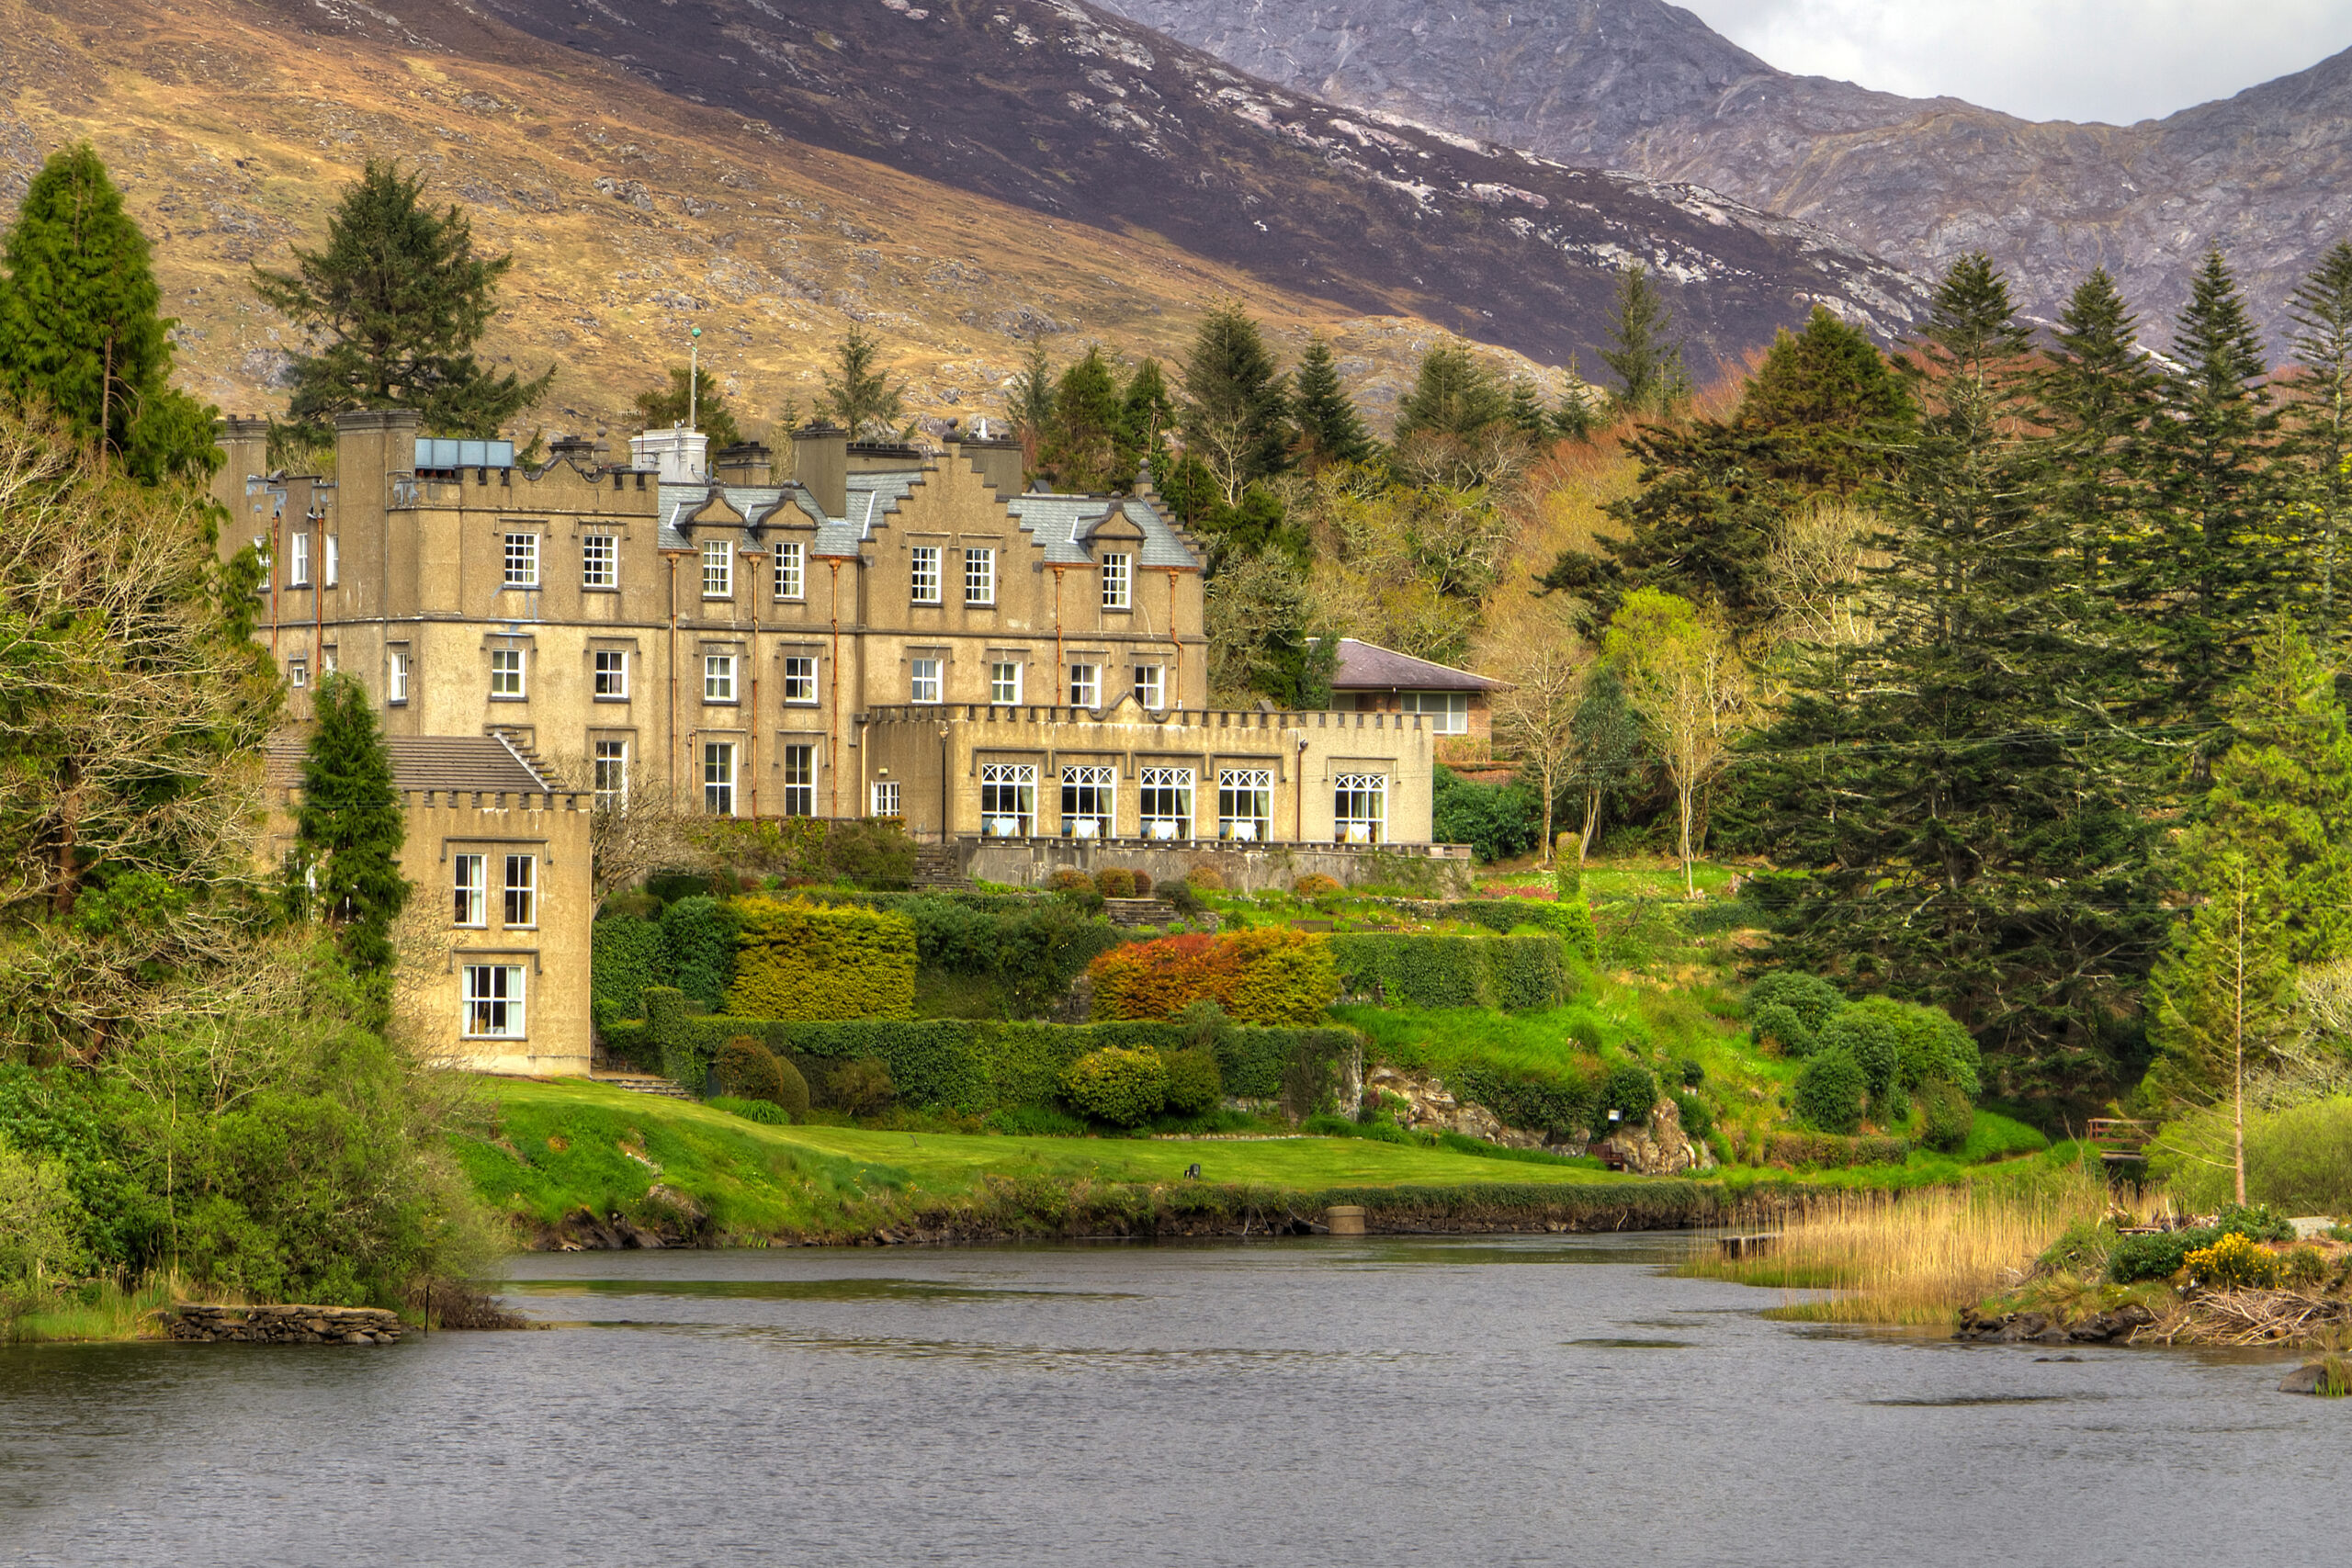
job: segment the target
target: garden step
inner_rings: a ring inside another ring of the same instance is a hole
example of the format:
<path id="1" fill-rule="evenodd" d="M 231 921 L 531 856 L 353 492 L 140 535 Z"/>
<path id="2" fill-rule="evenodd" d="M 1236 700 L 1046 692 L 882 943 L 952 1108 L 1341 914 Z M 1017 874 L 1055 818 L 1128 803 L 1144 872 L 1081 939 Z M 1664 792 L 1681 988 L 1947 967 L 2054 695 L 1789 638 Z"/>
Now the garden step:
<path id="1" fill-rule="evenodd" d="M 594 1082 L 635 1092 L 681 1100 L 689 1100 L 695 1098 L 673 1080 L 658 1075 L 598 1072 L 592 1075 Z"/>
<path id="2" fill-rule="evenodd" d="M 1132 898 L 1104 898 L 1104 917 L 1114 926 L 1129 929 L 1147 925 L 1163 927 L 1172 923 L 1181 918 L 1175 907 L 1164 899 L 1153 897 Z"/>

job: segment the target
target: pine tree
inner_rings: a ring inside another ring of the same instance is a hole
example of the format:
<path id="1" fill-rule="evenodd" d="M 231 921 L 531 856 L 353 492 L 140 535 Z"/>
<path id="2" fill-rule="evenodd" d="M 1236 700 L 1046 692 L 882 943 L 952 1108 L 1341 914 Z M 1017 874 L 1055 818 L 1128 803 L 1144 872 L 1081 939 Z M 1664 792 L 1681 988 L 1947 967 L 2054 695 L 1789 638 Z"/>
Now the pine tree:
<path id="1" fill-rule="evenodd" d="M 1463 342 L 1442 339 L 1424 354 L 1419 365 L 1415 384 L 1399 403 L 1395 436 L 1399 445 L 1419 433 L 1466 441 L 1512 415 L 1510 394 Z"/>
<path id="2" fill-rule="evenodd" d="M 1257 324 L 1235 304 L 1211 310 L 1198 330 L 1184 369 L 1182 433 L 1188 450 L 1200 458 L 1217 480 L 1227 505 L 1237 505 L 1248 486 L 1285 469 L 1291 440 L 1286 378 L 1279 372 Z"/>
<path id="3" fill-rule="evenodd" d="M 1537 388 L 1524 377 L 1513 377 L 1510 387 L 1508 421 L 1531 443 L 1541 445 L 1551 438 L 1551 421 Z"/>
<path id="4" fill-rule="evenodd" d="M 1122 398 L 1119 419 L 1116 482 L 1122 488 L 1134 484 L 1143 465 L 1151 463 L 1156 479 L 1164 480 L 1168 474 L 1168 440 L 1178 421 L 1175 402 L 1158 360 L 1148 357 L 1136 370 Z"/>
<path id="5" fill-rule="evenodd" d="M 1672 312 L 1650 278 L 1647 267 L 1638 263 L 1621 275 L 1609 320 L 1610 345 L 1600 355 L 1622 383 L 1614 400 L 1619 410 L 1638 418 L 1664 418 L 1688 398 L 1690 389 L 1679 344 L 1671 340 Z"/>
<path id="6" fill-rule="evenodd" d="M 1296 376 L 1291 412 L 1301 435 L 1306 467 L 1311 470 L 1334 463 L 1364 463 L 1376 450 L 1359 413 L 1341 384 L 1336 360 L 1329 343 L 1317 333 L 1303 354 Z"/>
<path id="7" fill-rule="evenodd" d="M 1055 381 L 1042 333 L 1033 334 L 1021 369 L 1013 378 L 1009 396 L 1009 410 L 1015 435 L 1023 445 L 1024 468 L 1035 474 L 1040 468 L 1054 413 Z"/>
<path id="8" fill-rule="evenodd" d="M 401 408 L 417 410 L 428 430 L 486 437 L 543 395 L 555 375 L 554 367 L 528 381 L 481 367 L 472 351 L 496 312 L 496 288 L 514 258 L 476 255 L 466 212 L 455 204 L 438 214 L 420 203 L 424 174 L 402 175 L 395 164 L 370 160 L 328 220 L 327 244 L 317 252 L 296 249 L 293 272 L 254 271 L 255 295 L 307 333 L 317 351 L 294 356 L 291 417 L 301 424 L 326 422 L 344 411 Z"/>
<path id="9" fill-rule="evenodd" d="M 693 385 L 689 385 L 690 367 L 670 367 L 668 388 L 639 394 L 633 403 L 647 429 L 683 425 L 691 418 L 697 421 L 713 451 L 739 444 L 744 437 L 709 368 L 693 366 Z"/>
<path id="10" fill-rule="evenodd" d="M 1802 333 L 1779 332 L 1731 423 L 1740 430 L 1771 434 L 1779 438 L 1772 459 L 1775 478 L 1803 491 L 1833 491 L 1848 497 L 1884 472 L 1886 449 L 1906 437 L 1917 417 L 1911 395 L 1870 338 L 1823 307 L 1816 307 Z"/>
<path id="11" fill-rule="evenodd" d="M 348 676 L 330 676 L 315 690 L 315 728 L 303 766 L 303 802 L 297 814 L 297 850 L 324 913 L 354 970 L 366 976 L 386 970 L 394 957 L 389 932 L 411 892 L 396 863 L 405 835 L 404 816 L 393 784 L 392 764 L 364 687 Z"/>
<path id="12" fill-rule="evenodd" d="M 876 437 L 887 439 L 896 434 L 904 414 L 903 384 L 893 382 L 879 362 L 880 343 L 854 325 L 835 347 L 835 369 L 822 377 L 820 402 L 827 416 L 855 439 Z"/>
<path id="13" fill-rule="evenodd" d="M 1040 467 L 1053 475 L 1057 488 L 1071 493 L 1094 493 L 1109 489 L 1114 479 L 1132 479 L 1132 475 L 1114 476 L 1122 410 L 1117 381 L 1099 344 L 1090 344 L 1087 353 L 1063 372 L 1054 392 L 1053 413 L 1040 454 Z"/>
<path id="14" fill-rule="evenodd" d="M 2352 243 L 2338 241 L 2294 292 L 2291 302 L 2295 355 L 2302 371 L 2284 416 L 2289 434 L 2284 452 L 2292 466 L 2291 483 L 2307 520 L 2308 570 L 2314 598 L 2312 620 L 2329 638 L 2339 637 L 2337 598 L 2352 585 L 2345 581 L 2344 535 L 2352 525 Z"/>
<path id="15" fill-rule="evenodd" d="M 169 386 L 174 353 L 168 332 L 177 322 L 162 317 L 146 238 L 123 210 L 120 196 L 94 151 L 85 142 L 52 154 L 31 182 L 6 241 L 6 279 L 0 290 L 0 382 L 17 397 L 46 400 L 74 436 L 146 483 L 175 477 L 208 478 L 220 460 L 211 429 L 217 412 Z"/>
<path id="16" fill-rule="evenodd" d="M 1568 372 L 1569 382 L 1551 413 L 1552 433 L 1560 439 L 1588 441 L 1600 423 L 1593 389 L 1579 377 L 1572 357 Z"/>

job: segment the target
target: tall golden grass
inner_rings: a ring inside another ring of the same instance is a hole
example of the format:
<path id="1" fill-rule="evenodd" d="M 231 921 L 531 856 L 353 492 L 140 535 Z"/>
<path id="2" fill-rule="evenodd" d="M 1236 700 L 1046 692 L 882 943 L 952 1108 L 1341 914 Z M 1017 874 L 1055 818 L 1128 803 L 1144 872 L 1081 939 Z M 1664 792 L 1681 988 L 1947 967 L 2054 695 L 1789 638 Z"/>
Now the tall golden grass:
<path id="1" fill-rule="evenodd" d="M 2075 1222 L 2096 1223 L 2110 1209 L 2111 1196 L 2100 1172 L 2072 1167 L 2030 1184 L 1982 1184 L 1897 1193 L 1844 1192 L 1814 1199 L 1784 1218 L 1770 1252 L 1758 1258 L 1702 1258 L 1685 1267 L 1682 1273 L 1782 1289 L 1790 1297 L 1771 1315 L 1811 1321 L 1894 1325 L 1943 1323 L 1962 1307 L 2018 1283 L 2036 1258 Z"/>

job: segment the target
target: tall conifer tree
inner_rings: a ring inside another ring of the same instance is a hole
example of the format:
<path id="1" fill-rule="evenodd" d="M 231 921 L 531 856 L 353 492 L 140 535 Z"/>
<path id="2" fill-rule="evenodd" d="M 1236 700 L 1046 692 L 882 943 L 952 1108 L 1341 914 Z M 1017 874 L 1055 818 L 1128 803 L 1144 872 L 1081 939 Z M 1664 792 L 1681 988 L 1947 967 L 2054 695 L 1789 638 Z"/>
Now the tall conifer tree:
<path id="1" fill-rule="evenodd" d="M 31 182 L 6 241 L 6 278 L 0 294 L 0 378 L 17 395 L 46 400 L 75 437 L 145 482 L 209 476 L 220 459 L 211 427 L 217 412 L 171 387 L 173 320 L 163 318 L 146 239 L 124 210 L 120 195 L 94 151 L 85 142 L 52 154 Z"/>
<path id="2" fill-rule="evenodd" d="M 1512 416 L 1510 394 L 1464 343 L 1451 339 L 1440 341 L 1425 353 L 1418 367 L 1415 383 L 1399 403 L 1395 435 L 1399 445 L 1415 434 L 1427 433 L 1465 440 Z"/>
<path id="3" fill-rule="evenodd" d="M 2294 353 L 2301 372 L 2286 412 L 2287 453 L 2293 465 L 2291 482 L 2302 511 L 2312 608 L 2312 621 L 2330 641 L 2339 638 L 2343 600 L 2352 586 L 2345 578 L 2346 534 L 2352 525 L 2352 243 L 2338 241 L 2293 293 Z"/>
<path id="4" fill-rule="evenodd" d="M 1213 309 L 1201 322 L 1184 367 L 1182 431 L 1188 451 L 1204 464 L 1219 484 L 1226 505 L 1237 505 L 1248 486 L 1287 468 L 1291 443 L 1287 378 L 1279 370 L 1256 322 L 1234 304 Z"/>
<path id="5" fill-rule="evenodd" d="M 1110 488 L 1114 481 L 1122 409 L 1118 385 L 1100 344 L 1090 344 L 1086 354 L 1063 371 L 1055 390 L 1052 414 L 1041 456 L 1041 467 L 1053 473 L 1057 488 L 1072 492 L 1093 493 Z"/>
<path id="6" fill-rule="evenodd" d="M 365 689 L 349 676 L 331 676 L 315 690 L 315 728 L 303 766 L 303 801 L 297 817 L 297 849 L 315 886 L 320 905 L 355 970 L 365 975 L 383 971 L 394 958 L 389 932 L 411 892 L 396 863 L 405 835 L 404 816 L 394 785 L 391 761 Z"/>
<path id="7" fill-rule="evenodd" d="M 1177 423 L 1176 404 L 1158 359 L 1147 357 L 1131 377 L 1121 400 L 1118 438 L 1119 453 L 1117 482 L 1123 487 L 1135 483 L 1142 465 L 1152 463 L 1155 482 L 1165 483 L 1169 470 L 1166 459 L 1169 439 Z"/>
<path id="8" fill-rule="evenodd" d="M 1610 344 L 1600 356 L 1621 381 L 1614 400 L 1620 411 L 1638 418 L 1664 418 L 1689 397 L 1690 388 L 1679 344 L 1672 336 L 1673 315 L 1645 265 L 1637 263 L 1620 276 L 1609 321 Z"/>
<path id="9" fill-rule="evenodd" d="M 1362 463 L 1373 457 L 1374 446 L 1359 413 L 1341 383 L 1336 360 L 1329 342 L 1317 333 L 1303 354 L 1295 378 L 1292 413 L 1301 436 L 1306 466 L 1316 469 L 1331 463 Z"/>

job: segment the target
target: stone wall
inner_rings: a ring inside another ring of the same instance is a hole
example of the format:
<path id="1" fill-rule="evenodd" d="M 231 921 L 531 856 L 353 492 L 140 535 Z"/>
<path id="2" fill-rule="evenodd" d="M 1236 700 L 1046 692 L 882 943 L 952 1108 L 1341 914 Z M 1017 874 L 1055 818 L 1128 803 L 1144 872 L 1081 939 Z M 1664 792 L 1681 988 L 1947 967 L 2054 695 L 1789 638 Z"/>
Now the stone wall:
<path id="1" fill-rule="evenodd" d="M 1227 890 L 1238 892 L 1288 891 L 1297 878 L 1309 874 L 1327 875 L 1348 886 L 1364 883 L 1416 885 L 1426 882 L 1435 897 L 1465 897 L 1473 890 L 1475 865 L 1464 846 L 1270 845 L 1246 848 L 1213 841 L 1164 849 L 1125 840 L 1107 843 L 1071 840 L 992 840 L 962 838 L 953 846 L 963 874 L 973 879 L 1018 886 L 1045 886 L 1057 869 L 1072 868 L 1091 874 L 1107 867 L 1135 868 L 1149 873 L 1156 885 L 1179 880 L 1195 865 L 1215 868 Z"/>
<path id="2" fill-rule="evenodd" d="M 368 1346 L 393 1344 L 402 1337 L 403 1326 L 397 1315 L 389 1310 L 300 1304 L 231 1306 L 178 1303 L 168 1310 L 168 1337 L 173 1340 L 285 1344 L 336 1344 Z"/>

